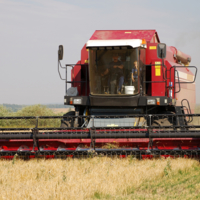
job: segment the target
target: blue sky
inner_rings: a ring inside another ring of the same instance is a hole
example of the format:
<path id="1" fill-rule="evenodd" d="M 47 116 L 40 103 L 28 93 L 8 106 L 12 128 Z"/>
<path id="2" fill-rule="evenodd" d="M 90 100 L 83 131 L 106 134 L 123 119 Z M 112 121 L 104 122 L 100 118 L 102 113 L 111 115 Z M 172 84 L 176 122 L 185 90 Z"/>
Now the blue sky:
<path id="1" fill-rule="evenodd" d="M 120 29 L 156 29 L 161 41 L 170 46 L 174 46 L 185 53 L 191 55 L 192 59 L 191 65 L 199 66 L 200 38 L 200 15 L 199 11 L 200 5 L 200 1 L 194 0 L 189 1 L 171 0 L 165 1 L 151 0 L 103 0 L 99 1 L 91 0 L 72 0 L 74 1 L 62 0 L 58 1 L 52 0 L 20 0 L 16 1 L 12 0 L 0 0 L 0 51 L 1 55 L 0 64 L 0 90 L 1 94 L 0 103 L 30 104 L 43 103 L 63 103 L 63 99 L 65 87 L 64 82 L 60 80 L 57 71 L 57 53 L 58 45 L 64 44 L 64 55 L 63 64 L 70 63 L 76 63 L 80 58 L 80 51 L 83 46 L 91 36 L 95 30 Z M 200 83 L 200 75 L 198 75 L 196 85 L 197 91 Z M 200 94 L 197 92 L 197 104 L 200 103 Z"/>

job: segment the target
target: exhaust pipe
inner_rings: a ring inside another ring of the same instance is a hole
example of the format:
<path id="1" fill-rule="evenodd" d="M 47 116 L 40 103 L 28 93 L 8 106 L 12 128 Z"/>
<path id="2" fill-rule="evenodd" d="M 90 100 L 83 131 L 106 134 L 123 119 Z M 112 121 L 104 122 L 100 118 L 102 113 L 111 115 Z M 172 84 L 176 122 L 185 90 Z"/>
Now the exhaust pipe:
<path id="1" fill-rule="evenodd" d="M 175 47 L 171 46 L 170 49 L 172 50 L 174 57 L 177 61 L 179 61 L 186 66 L 190 66 L 189 65 L 191 61 L 191 56 L 188 55 L 179 50 L 178 51 Z"/>

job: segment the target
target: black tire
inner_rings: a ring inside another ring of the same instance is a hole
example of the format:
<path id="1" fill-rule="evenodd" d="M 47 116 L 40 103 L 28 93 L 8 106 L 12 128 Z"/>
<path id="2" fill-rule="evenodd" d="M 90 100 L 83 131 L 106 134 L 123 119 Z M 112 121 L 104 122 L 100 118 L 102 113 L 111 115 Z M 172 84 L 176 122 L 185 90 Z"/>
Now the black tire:
<path id="1" fill-rule="evenodd" d="M 170 122 L 167 118 L 163 118 L 163 119 L 154 120 L 153 124 L 151 125 L 154 126 L 160 126 L 158 127 L 167 126 L 171 126 L 174 124 L 170 123 Z"/>
<path id="2" fill-rule="evenodd" d="M 167 126 L 172 126 L 173 128 L 173 125 L 176 125 L 176 118 L 172 116 L 168 118 L 167 117 L 155 119 L 152 124 L 152 126 L 156 126 L 160 127 Z M 161 114 L 163 114 L 163 115 L 168 114 L 176 114 L 174 113 L 169 111 Z M 160 114 L 162 113 L 158 113 Z"/>
<path id="3" fill-rule="evenodd" d="M 73 118 L 63 118 L 61 121 L 61 126 L 59 127 L 64 128 L 74 127 L 74 122 Z M 65 116 L 63 117 L 72 116 L 70 117 L 75 116 L 75 111 L 70 111 L 62 116 Z"/>

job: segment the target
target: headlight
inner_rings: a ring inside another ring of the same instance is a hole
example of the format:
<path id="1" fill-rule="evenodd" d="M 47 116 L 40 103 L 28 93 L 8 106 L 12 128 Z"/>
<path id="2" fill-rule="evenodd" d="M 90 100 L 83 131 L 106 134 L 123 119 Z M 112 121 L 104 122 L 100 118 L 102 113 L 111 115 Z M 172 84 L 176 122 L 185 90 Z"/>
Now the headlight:
<path id="1" fill-rule="evenodd" d="M 73 99 L 73 104 L 82 104 L 82 99 Z"/>
<path id="2" fill-rule="evenodd" d="M 156 99 L 147 99 L 147 105 L 156 105 Z"/>

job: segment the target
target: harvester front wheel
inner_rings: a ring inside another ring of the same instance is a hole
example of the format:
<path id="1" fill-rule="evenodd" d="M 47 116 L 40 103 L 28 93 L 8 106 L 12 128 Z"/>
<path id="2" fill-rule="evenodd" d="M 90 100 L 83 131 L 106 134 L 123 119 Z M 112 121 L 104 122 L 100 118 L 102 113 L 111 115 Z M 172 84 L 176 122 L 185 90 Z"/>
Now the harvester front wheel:
<path id="1" fill-rule="evenodd" d="M 153 124 L 151 125 L 154 126 L 160 126 L 158 127 L 167 126 L 172 126 L 172 122 L 171 124 L 167 118 L 163 118 L 163 119 L 154 120 Z"/>
<path id="2" fill-rule="evenodd" d="M 176 118 L 173 116 L 165 116 L 154 120 L 152 124 L 152 126 L 159 126 L 157 127 L 169 126 L 173 127 L 173 125 L 176 125 Z M 175 114 L 172 112 L 165 112 L 167 113 L 162 113 L 163 115 L 168 114 Z M 160 112 L 159 114 L 161 114 Z"/>
<path id="3" fill-rule="evenodd" d="M 63 118 L 61 121 L 61 126 L 59 127 L 64 128 L 73 127 L 74 125 L 74 121 L 72 117 L 71 119 L 71 117 L 75 116 L 75 111 L 71 111 L 63 115 L 63 117 L 69 117 L 69 118 Z"/>

